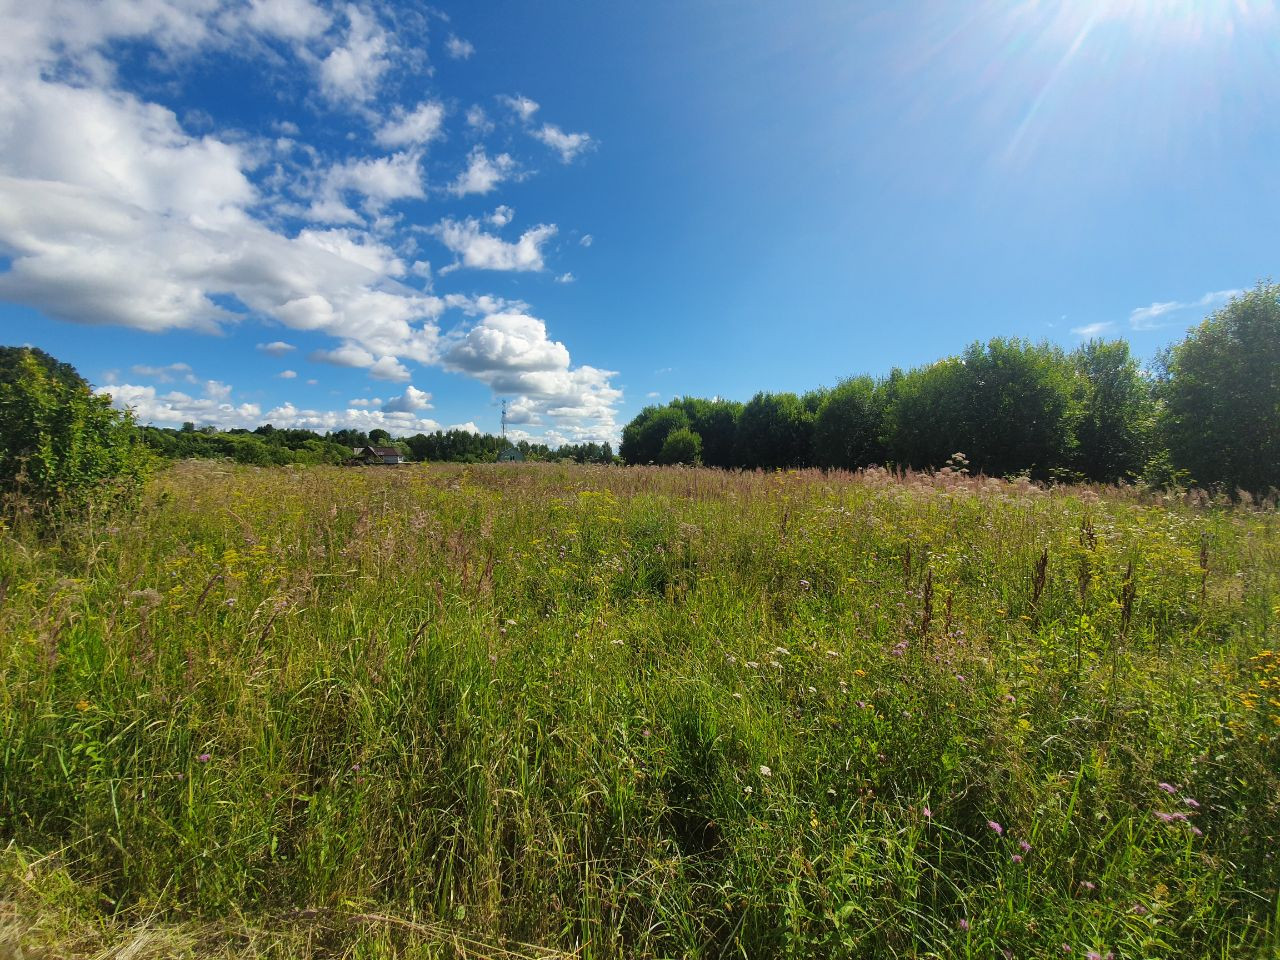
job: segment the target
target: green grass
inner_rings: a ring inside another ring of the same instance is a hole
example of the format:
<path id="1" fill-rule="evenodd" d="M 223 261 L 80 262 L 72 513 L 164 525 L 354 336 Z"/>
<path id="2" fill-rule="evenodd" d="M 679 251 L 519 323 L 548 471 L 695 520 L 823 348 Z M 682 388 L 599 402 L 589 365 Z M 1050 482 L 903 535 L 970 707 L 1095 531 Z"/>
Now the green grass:
<path id="1" fill-rule="evenodd" d="M 1207 507 L 1100 488 L 1054 490 L 954 477 L 517 466 L 275 470 L 183 463 L 155 480 L 139 513 L 94 519 L 42 540 L 20 523 L 0 534 L 0 872 L 0 941 L 86 957 L 130 944 L 135 956 L 1002 957 L 1275 957 L 1280 939 L 1280 656 L 1280 529 L 1275 511 Z"/>

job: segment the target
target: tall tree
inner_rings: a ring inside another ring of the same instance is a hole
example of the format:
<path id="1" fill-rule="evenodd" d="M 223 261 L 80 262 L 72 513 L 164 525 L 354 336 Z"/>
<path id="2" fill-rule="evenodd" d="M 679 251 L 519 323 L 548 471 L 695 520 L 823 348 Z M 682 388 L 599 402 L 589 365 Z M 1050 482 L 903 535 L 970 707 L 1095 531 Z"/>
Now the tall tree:
<path id="1" fill-rule="evenodd" d="M 829 468 L 856 469 L 883 462 L 885 453 L 881 440 L 883 413 L 875 382 L 869 376 L 848 379 L 826 394 L 817 412 L 813 429 L 814 463 Z"/>
<path id="2" fill-rule="evenodd" d="M 1088 480 L 1112 483 L 1133 480 L 1141 474 L 1152 453 L 1156 411 L 1152 385 L 1143 374 L 1125 341 L 1091 340 L 1072 353 L 1070 359 L 1079 377 L 1080 409 L 1076 425 L 1075 469 Z"/>
<path id="3" fill-rule="evenodd" d="M 1187 471 L 1196 483 L 1261 492 L 1280 485 L 1280 284 L 1263 283 L 1235 298 L 1189 333 L 1185 340 L 1171 348 L 1164 357 L 1165 377 L 1159 389 L 1163 402 L 1162 428 L 1175 466 Z"/>
<path id="4" fill-rule="evenodd" d="M 659 462 L 662 447 L 668 435 L 673 431 L 690 427 L 689 417 L 679 406 L 651 407 L 644 408 L 623 430 L 620 453 L 627 464 L 643 464 Z"/>
<path id="5" fill-rule="evenodd" d="M 813 416 L 795 393 L 762 393 L 756 394 L 744 408 L 739 418 L 736 439 L 736 458 L 744 467 L 768 469 L 807 466 L 812 462 L 812 434 Z"/>

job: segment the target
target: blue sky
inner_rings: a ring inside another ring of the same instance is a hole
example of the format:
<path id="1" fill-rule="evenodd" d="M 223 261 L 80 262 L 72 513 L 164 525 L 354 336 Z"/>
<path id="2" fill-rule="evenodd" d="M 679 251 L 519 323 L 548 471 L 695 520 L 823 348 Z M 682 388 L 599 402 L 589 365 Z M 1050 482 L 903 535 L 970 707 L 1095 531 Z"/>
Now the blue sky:
<path id="1" fill-rule="evenodd" d="M 969 2 L 518 2 L 439 4 L 289 0 L 0 0 L 0 342 L 42 346 L 153 423 L 386 427 L 396 434 L 463 424 L 496 432 L 499 398 L 508 399 L 517 431 L 554 442 L 611 438 L 645 404 L 684 393 L 746 399 L 758 389 L 795 391 L 930 361 L 996 335 L 1075 345 L 1091 335 L 1126 338 L 1146 358 L 1239 290 L 1275 273 L 1280 216 L 1280 10 L 1260 0 L 973 0 Z"/>

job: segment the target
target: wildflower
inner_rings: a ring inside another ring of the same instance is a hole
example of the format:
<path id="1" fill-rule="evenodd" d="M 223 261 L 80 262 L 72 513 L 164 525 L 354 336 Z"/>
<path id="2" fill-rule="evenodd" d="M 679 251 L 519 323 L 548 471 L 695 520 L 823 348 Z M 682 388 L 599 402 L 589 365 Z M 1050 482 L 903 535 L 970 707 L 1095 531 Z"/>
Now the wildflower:
<path id="1" fill-rule="evenodd" d="M 1191 828 L 1191 832 L 1197 837 L 1201 837 L 1204 835 L 1201 829 L 1193 825 Z"/>
<path id="2" fill-rule="evenodd" d="M 211 754 L 206 752 L 199 755 L 196 759 L 201 763 L 208 763 L 212 759 Z"/>
<path id="3" fill-rule="evenodd" d="M 1082 890 L 1089 892 L 1096 890 L 1096 884 L 1090 881 L 1087 880 L 1081 881 L 1079 885 Z"/>
<path id="4" fill-rule="evenodd" d="M 1161 782 L 1157 785 L 1159 789 L 1169 794 L 1173 794 L 1177 792 L 1176 787 L 1166 782 Z"/>
<path id="5" fill-rule="evenodd" d="M 87 700 L 81 699 L 76 703 L 76 709 L 81 712 L 84 712 L 89 710 L 91 706 Z"/>
<path id="6" fill-rule="evenodd" d="M 1061 953 L 1068 954 L 1072 952 L 1072 949 L 1070 945 L 1065 942 L 1061 944 Z"/>
<path id="7" fill-rule="evenodd" d="M 1011 861 L 1015 864 L 1021 864 L 1023 861 L 1023 856 L 1019 854 L 1015 854 L 1011 856 Z"/>
<path id="8" fill-rule="evenodd" d="M 751 795 L 753 792 L 753 788 L 750 784 L 744 787 L 744 793 L 747 795 Z"/>
<path id="9" fill-rule="evenodd" d="M 1142 904 L 1135 904 L 1132 908 L 1133 913 L 1140 916 L 1145 915 L 1150 911 Z"/>
<path id="10" fill-rule="evenodd" d="M 1014 695 L 1010 694 L 1006 694 L 1004 697 L 1005 702 L 1012 703 L 1016 703 L 1016 699 Z"/>
<path id="11" fill-rule="evenodd" d="M 962 674 L 956 674 L 955 676 L 958 681 L 962 683 L 966 682 L 966 677 Z"/>
<path id="12" fill-rule="evenodd" d="M 1030 844 L 1025 839 L 1019 841 L 1019 846 L 1023 853 L 1029 853 L 1032 848 Z"/>
<path id="13" fill-rule="evenodd" d="M 970 930 L 970 924 L 968 920 L 964 918 L 961 918 L 958 923 L 959 930 L 966 932 Z"/>
<path id="14" fill-rule="evenodd" d="M 649 728 L 644 728 L 642 731 L 642 737 L 646 739 L 651 738 L 651 732 Z"/>
<path id="15" fill-rule="evenodd" d="M 802 590 L 807 591 L 811 589 L 811 582 L 805 579 L 800 579 L 799 584 Z"/>
<path id="16" fill-rule="evenodd" d="M 1001 824 L 993 820 L 992 821 L 988 821 L 987 826 L 995 833 L 999 836 L 1003 836 L 1004 830 Z"/>
<path id="17" fill-rule="evenodd" d="M 1184 797 L 1183 802 L 1185 805 L 1193 809 L 1200 809 L 1200 803 L 1192 797 Z"/>
<path id="18" fill-rule="evenodd" d="M 923 816 L 927 819 L 932 819 L 932 812 L 930 807 L 924 806 L 922 809 Z"/>
<path id="19" fill-rule="evenodd" d="M 1182 821 L 1186 821 L 1188 817 L 1187 813 L 1177 812 L 1172 813 L 1166 812 L 1156 811 L 1155 816 L 1164 823 L 1169 823 Z"/>
<path id="20" fill-rule="evenodd" d="M 787 648 L 780 646 L 776 646 L 773 650 L 774 653 L 780 656 L 790 656 L 789 651 Z"/>
<path id="21" fill-rule="evenodd" d="M 826 652 L 826 656 L 834 659 L 839 657 L 839 653 L 837 651 L 828 649 Z"/>
<path id="22" fill-rule="evenodd" d="M 760 775 L 767 778 L 772 776 L 772 771 L 770 767 L 766 765 L 761 765 L 759 768 Z"/>
<path id="23" fill-rule="evenodd" d="M 756 669 L 759 667 L 759 663 L 755 661 L 747 661 L 745 665 L 751 669 Z"/>

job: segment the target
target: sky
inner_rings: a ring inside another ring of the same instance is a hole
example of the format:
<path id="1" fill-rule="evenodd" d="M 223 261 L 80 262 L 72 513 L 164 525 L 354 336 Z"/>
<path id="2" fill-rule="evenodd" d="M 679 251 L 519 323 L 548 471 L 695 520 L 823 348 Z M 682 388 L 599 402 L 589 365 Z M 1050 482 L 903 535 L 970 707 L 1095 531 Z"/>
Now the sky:
<path id="1" fill-rule="evenodd" d="M 804 390 L 927 363 L 998 335 L 1075 346 L 1092 337 L 1124 338 L 1147 359 L 1240 291 L 1276 274 L 1280 213 L 1280 16 L 1277 0 L 650 0 L 644 4 L 553 0 L 473 0 L 467 3 L 301 0 L 0 0 L 0 343 L 36 345 L 72 365 L 143 423 L 381 429 L 400 435 L 453 427 L 498 432 L 503 399 L 513 435 L 556 443 L 611 440 L 643 406 L 685 394 L 746 400 L 759 390 Z"/>

